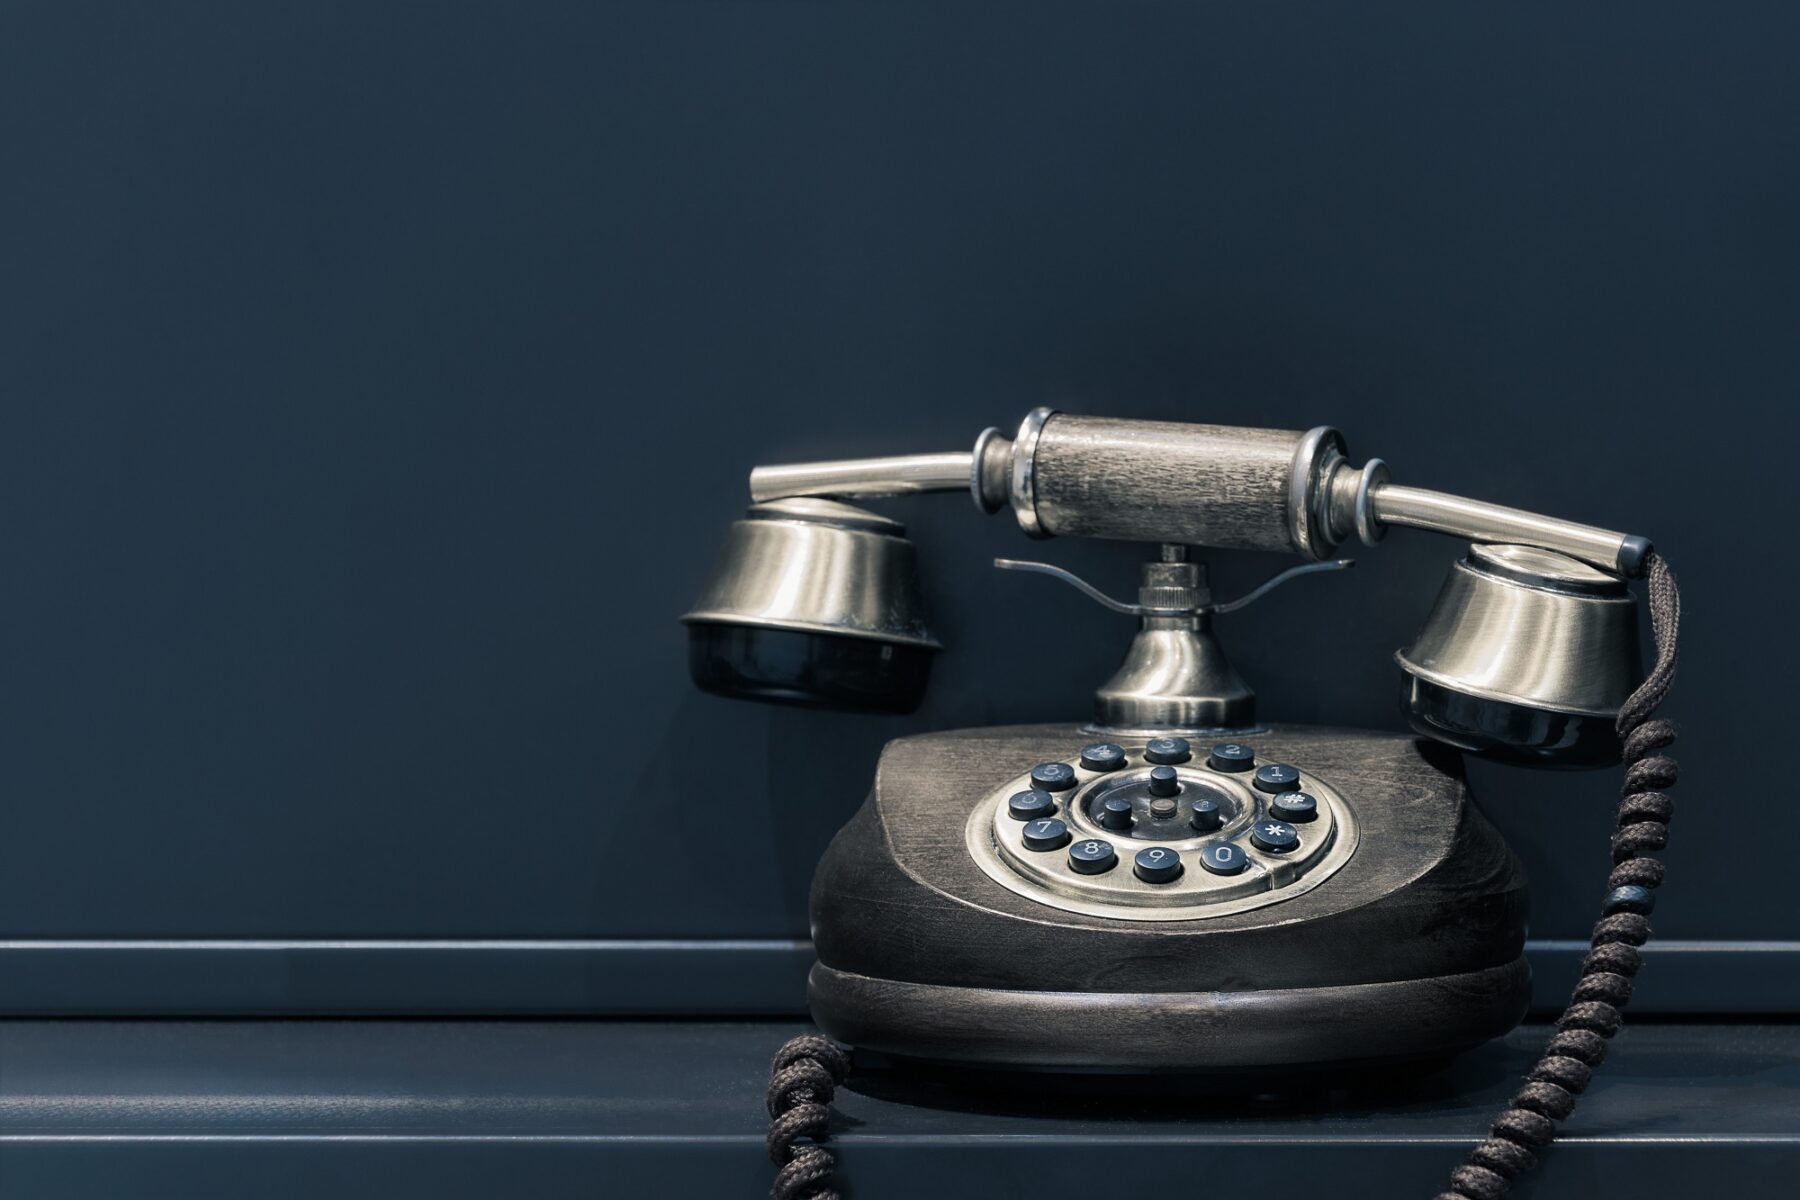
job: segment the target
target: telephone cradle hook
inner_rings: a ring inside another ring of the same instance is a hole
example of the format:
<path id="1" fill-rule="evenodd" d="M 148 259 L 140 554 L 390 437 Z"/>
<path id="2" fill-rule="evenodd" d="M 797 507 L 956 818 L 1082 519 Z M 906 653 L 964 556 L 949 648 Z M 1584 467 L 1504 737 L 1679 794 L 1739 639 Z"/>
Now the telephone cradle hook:
<path id="1" fill-rule="evenodd" d="M 1242 730 L 1255 724 L 1255 693 L 1229 661 L 1211 627 L 1212 615 L 1240 610 L 1290 580 L 1309 574 L 1348 568 L 1352 560 L 1333 560 L 1300 565 L 1281 572 L 1230 602 L 1214 603 L 1203 563 L 1190 561 L 1186 546 L 1165 545 L 1160 560 L 1142 564 L 1136 604 L 1118 600 L 1064 568 L 1047 563 L 996 558 L 996 568 L 1038 574 L 1062 581 L 1111 611 L 1139 618 L 1139 628 L 1119 669 L 1095 691 L 1095 725 L 1101 730 L 1122 733 L 1182 730 Z"/>
<path id="2" fill-rule="evenodd" d="M 1133 604 L 1111 597 L 1094 585 L 1062 567 L 1037 561 L 996 558 L 992 564 L 999 569 L 1038 574 L 1062 581 L 1104 607 L 1121 614 L 1142 617 L 1175 617 L 1231 613 L 1245 608 L 1286 583 L 1305 575 L 1347 569 L 1356 565 L 1352 559 L 1337 559 L 1298 565 L 1279 572 L 1240 597 L 1227 602 L 1213 603 L 1208 599 L 1183 607 L 1163 607 L 1141 602 Z M 1203 567 L 1197 591 L 1207 592 Z M 1147 581 L 1139 596 L 1150 586 Z M 1146 564 L 1147 568 L 1164 564 Z"/>

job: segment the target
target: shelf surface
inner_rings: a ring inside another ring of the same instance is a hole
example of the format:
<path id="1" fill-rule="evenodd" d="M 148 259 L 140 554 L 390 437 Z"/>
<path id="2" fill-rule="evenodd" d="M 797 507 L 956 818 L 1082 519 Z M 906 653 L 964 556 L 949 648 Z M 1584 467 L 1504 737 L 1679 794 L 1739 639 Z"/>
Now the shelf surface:
<path id="1" fill-rule="evenodd" d="M 806 1026 L 796 1022 L 398 1021 L 0 1021 L 0 1195 L 62 1196 L 239 1195 L 253 1181 L 257 1196 L 594 1196 L 658 1189 L 667 1196 L 766 1196 L 763 1096 L 773 1049 Z M 853 1200 L 966 1195 L 1052 1197 L 1153 1194 L 1176 1184 L 1254 1185 L 1266 1195 L 1381 1196 L 1434 1194 L 1461 1152 L 1481 1136 L 1548 1034 L 1530 1025 L 1433 1073 L 1401 1068 L 1355 1078 L 1297 1078 L 1200 1089 L 1176 1080 L 924 1077 L 877 1067 L 861 1072 L 838 1097 L 834 1141 Z M 1645 1197 L 1791 1178 L 1800 1167 L 1800 1024 L 1643 1024 L 1628 1027 L 1539 1176 L 1515 1196 Z"/>

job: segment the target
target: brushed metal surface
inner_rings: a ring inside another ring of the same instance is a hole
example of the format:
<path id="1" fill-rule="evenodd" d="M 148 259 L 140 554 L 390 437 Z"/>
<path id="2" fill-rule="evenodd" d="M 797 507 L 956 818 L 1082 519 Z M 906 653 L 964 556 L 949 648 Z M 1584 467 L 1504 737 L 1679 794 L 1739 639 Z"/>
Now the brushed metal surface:
<path id="1" fill-rule="evenodd" d="M 1095 691 L 1095 714 L 1098 724 L 1126 728 L 1216 727 L 1247 726 L 1255 720 L 1255 692 L 1231 664 L 1211 628 L 1212 596 L 1205 564 L 1187 561 L 1186 547 L 1165 544 L 1161 561 L 1142 564 L 1138 596 L 1141 624 L 1118 670 Z"/>
<path id="2" fill-rule="evenodd" d="M 1241 727 L 1251 724 L 1255 716 L 1255 693 L 1229 661 L 1211 628 L 1211 616 L 1147 617 L 1131 643 L 1121 666 L 1095 693 L 1096 723 L 1110 727 L 1133 728 Z"/>
<path id="3" fill-rule="evenodd" d="M 1330 511 L 1331 483 L 1338 465 L 1346 461 L 1346 449 L 1341 433 L 1328 426 L 1317 426 L 1304 434 L 1293 456 L 1290 471 L 1288 503 L 1291 532 L 1294 543 L 1307 558 L 1324 559 L 1335 549 L 1341 537 L 1335 536 Z"/>
<path id="4" fill-rule="evenodd" d="M 845 504 L 815 499 L 788 499 L 753 506 L 746 517 L 733 523 L 716 571 L 682 622 L 756 626 L 825 633 L 938 649 L 925 621 L 916 552 L 901 523 Z"/>
<path id="5" fill-rule="evenodd" d="M 1053 409 L 1041 406 L 1030 411 L 1023 419 L 1012 443 L 1010 463 L 1009 498 L 1016 519 L 1024 533 L 1034 538 L 1050 536 L 1043 527 L 1037 511 L 1036 478 L 1036 459 L 1043 429 L 1049 420 L 1057 415 Z"/>
<path id="6" fill-rule="evenodd" d="M 1476 546 L 1453 568 L 1421 632 L 1410 647 L 1395 655 L 1403 670 L 1428 681 L 1473 696 L 1552 711 L 1595 716 L 1612 716 L 1641 679 L 1637 606 L 1620 579 L 1558 554 L 1527 546 Z"/>
<path id="7" fill-rule="evenodd" d="M 1380 482 L 1366 489 L 1367 503 L 1376 523 L 1407 526 L 1490 543 L 1517 543 L 1557 551 L 1609 572 L 1620 570 L 1628 535 L 1499 505 L 1420 488 Z"/>
<path id="8" fill-rule="evenodd" d="M 970 451 L 950 452 L 758 466 L 751 471 L 749 488 L 753 500 L 761 502 L 802 496 L 879 497 L 928 492 L 968 490 L 974 486 L 976 456 Z"/>

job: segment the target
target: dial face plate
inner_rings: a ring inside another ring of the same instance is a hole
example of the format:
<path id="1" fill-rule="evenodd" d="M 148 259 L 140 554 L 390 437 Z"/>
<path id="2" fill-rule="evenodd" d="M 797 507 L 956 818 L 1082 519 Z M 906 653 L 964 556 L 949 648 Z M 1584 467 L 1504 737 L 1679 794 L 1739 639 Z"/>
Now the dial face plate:
<path id="1" fill-rule="evenodd" d="M 1309 891 L 1344 865 L 1355 851 L 1358 835 L 1353 809 L 1331 785 L 1297 765 L 1262 762 L 1241 742 L 1189 749 L 1179 738 L 1115 745 L 1122 757 L 1073 746 L 1064 761 L 1031 765 L 976 803 L 966 827 L 967 846 L 981 870 L 1010 890 L 1053 908 L 1090 915 L 1142 921 L 1198 920 L 1272 905 Z M 1008 804 L 1026 791 L 1036 793 L 1030 804 Z M 1065 780 L 1055 792 L 1044 790 L 1043 780 Z M 1120 763 L 1093 770 L 1083 763 Z"/>

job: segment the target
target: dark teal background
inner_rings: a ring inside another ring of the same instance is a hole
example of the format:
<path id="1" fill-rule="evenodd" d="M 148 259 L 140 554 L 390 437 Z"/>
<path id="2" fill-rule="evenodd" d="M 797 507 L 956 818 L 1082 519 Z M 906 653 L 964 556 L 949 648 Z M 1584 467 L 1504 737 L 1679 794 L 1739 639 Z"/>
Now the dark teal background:
<path id="1" fill-rule="evenodd" d="M 1135 550 L 1026 539 L 953 497 L 894 504 L 920 543 L 944 655 L 925 710 L 891 721 L 735 706 L 689 689 L 679 625 L 758 461 L 961 447 L 1033 407 L 1296 428 L 1329 422 L 1408 481 L 1653 535 L 1684 579 L 1689 639 L 1673 710 L 1687 730 L 1662 937 L 1800 939 L 1789 860 L 1800 826 L 1785 777 L 1795 659 L 1789 575 L 1800 309 L 1800 21 L 1790 5 L 1085 4 L 9 4 L 0 9 L 0 934 L 7 938 L 801 937 L 810 864 L 859 799 L 882 740 L 911 730 L 1082 716 L 1130 631 L 1056 584 L 991 572 L 993 555 L 1040 555 L 1128 588 Z M 1402 532 L 1349 575 L 1294 584 L 1221 628 L 1271 719 L 1399 728 L 1391 654 L 1417 628 L 1456 545 Z M 1477 786 L 1528 862 L 1540 899 L 1534 937 L 1579 937 L 1597 901 L 1616 778 L 1480 770 Z M 1231 592 L 1286 563 L 1236 554 L 1215 567 Z M 677 834 L 680 852 L 644 849 L 645 831 Z"/>

